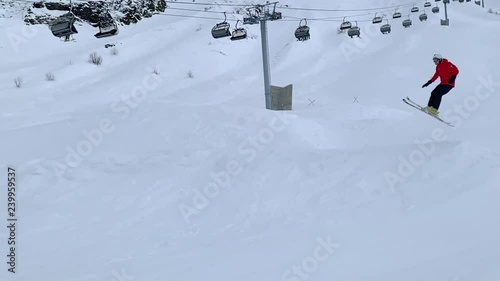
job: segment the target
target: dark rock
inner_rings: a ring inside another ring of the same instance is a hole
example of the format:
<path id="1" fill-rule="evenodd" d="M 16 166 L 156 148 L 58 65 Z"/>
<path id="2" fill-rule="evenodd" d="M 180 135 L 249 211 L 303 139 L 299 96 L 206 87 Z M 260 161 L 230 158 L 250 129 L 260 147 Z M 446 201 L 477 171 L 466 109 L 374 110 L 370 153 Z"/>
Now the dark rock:
<path id="1" fill-rule="evenodd" d="M 43 8 L 45 7 L 44 2 L 40 1 L 41 2 L 34 2 L 33 5 L 34 8 Z"/>
<path id="2" fill-rule="evenodd" d="M 45 2 L 45 7 L 49 10 L 69 11 L 70 10 L 70 6 L 66 4 L 60 3 L 51 2 L 47 2 L 46 4 Z"/>
<path id="3" fill-rule="evenodd" d="M 144 18 L 152 17 L 153 15 L 166 10 L 167 5 L 165 0 L 115 0 L 112 5 L 103 1 L 94 1 L 73 3 L 72 8 L 72 12 L 78 19 L 95 26 L 102 14 L 105 14 L 109 11 L 117 11 L 123 15 L 119 18 L 115 18 L 116 21 L 128 25 L 132 23 L 136 23 Z M 33 2 L 33 8 L 46 8 L 49 10 L 66 11 L 70 11 L 70 5 L 57 2 Z M 54 17 L 49 15 L 43 16 L 36 15 L 33 13 L 28 13 L 25 17 L 24 21 L 28 24 L 45 24 L 54 19 Z"/>

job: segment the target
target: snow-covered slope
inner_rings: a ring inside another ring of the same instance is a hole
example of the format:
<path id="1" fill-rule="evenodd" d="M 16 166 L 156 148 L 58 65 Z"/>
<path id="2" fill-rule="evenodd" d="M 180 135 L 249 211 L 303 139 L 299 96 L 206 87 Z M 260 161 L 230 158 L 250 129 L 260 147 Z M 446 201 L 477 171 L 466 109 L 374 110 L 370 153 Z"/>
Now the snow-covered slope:
<path id="1" fill-rule="evenodd" d="M 4 261 L 0 271 L 0 280 L 82 281 L 95 280 L 217 280 L 221 281 L 314 280 L 379 281 L 461 280 L 492 281 L 500 277 L 500 228 L 497 222 L 500 173 L 500 153 L 497 110 L 499 104 L 500 78 L 497 28 L 500 18 L 473 4 L 454 1 L 448 6 L 449 27 L 439 25 L 445 14 L 442 2 L 438 15 L 426 9 L 429 19 L 425 23 L 418 20 L 419 13 L 410 15 L 414 25 L 406 29 L 401 25 L 413 3 L 422 9 L 424 1 L 331 1 L 279 1 L 298 10 L 282 8 L 283 20 L 268 23 L 272 84 L 278 86 L 293 84 L 293 111 L 270 111 L 265 109 L 259 25 L 246 26 L 249 36 L 247 40 L 212 39 L 210 29 L 224 18 L 222 14 L 203 12 L 205 5 L 171 3 L 165 13 L 120 29 L 119 36 L 95 39 L 96 28 L 80 24 L 74 41 L 66 42 L 52 36 L 47 26 L 24 27 L 20 16 L 0 19 L 0 146 L 3 226 L 0 232 L 0 248 Z M 454 129 L 403 104 L 401 99 L 407 96 L 425 105 L 433 86 L 420 88 L 434 73 L 433 53 L 441 53 L 460 68 L 456 87 L 442 99 L 441 116 L 455 124 Z M 16 168 L 16 274 L 9 272 L 8 256 L 7 167 Z M 384 7 L 394 30 L 385 36 L 370 22 L 376 10 L 357 10 Z M 361 26 L 362 38 L 351 38 L 336 31 L 344 16 Z M 293 36 L 301 18 L 308 18 L 312 39 L 299 43 Z M 93 51 L 104 58 L 101 66 L 92 65 L 86 60 Z M 232 12 L 235 6 L 214 6 L 207 11 Z M 394 20 L 389 16 L 399 4 L 404 17 Z M 228 15 L 232 27 L 240 15 Z M 20 77 L 24 83 L 16 89 L 14 79 Z M 114 43 L 118 54 L 103 45 Z M 46 81 L 46 73 L 52 73 L 56 81 Z"/>

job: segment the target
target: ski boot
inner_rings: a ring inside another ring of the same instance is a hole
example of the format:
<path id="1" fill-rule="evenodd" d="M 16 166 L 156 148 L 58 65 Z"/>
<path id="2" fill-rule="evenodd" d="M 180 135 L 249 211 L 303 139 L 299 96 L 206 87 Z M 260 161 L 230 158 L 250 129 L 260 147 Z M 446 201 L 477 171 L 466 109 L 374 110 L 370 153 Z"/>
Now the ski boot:
<path id="1" fill-rule="evenodd" d="M 428 106 L 424 108 L 424 111 L 434 116 L 438 116 L 439 113 L 438 110 L 431 106 Z"/>

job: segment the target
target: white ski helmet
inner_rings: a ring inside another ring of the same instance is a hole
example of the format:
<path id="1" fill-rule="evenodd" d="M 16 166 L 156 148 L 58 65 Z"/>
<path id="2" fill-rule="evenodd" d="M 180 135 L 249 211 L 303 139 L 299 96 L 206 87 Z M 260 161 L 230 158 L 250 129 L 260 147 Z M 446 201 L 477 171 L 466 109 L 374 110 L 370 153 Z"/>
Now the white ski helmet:
<path id="1" fill-rule="evenodd" d="M 436 59 L 440 61 L 443 59 L 442 55 L 440 54 L 434 54 L 433 56 L 433 60 Z"/>

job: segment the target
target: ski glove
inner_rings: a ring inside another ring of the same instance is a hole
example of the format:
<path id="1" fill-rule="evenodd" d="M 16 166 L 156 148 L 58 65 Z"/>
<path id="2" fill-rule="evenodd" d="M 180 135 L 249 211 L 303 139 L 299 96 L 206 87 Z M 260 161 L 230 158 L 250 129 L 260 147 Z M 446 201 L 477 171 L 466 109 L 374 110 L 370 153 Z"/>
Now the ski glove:
<path id="1" fill-rule="evenodd" d="M 455 74 L 454 76 L 453 76 L 447 81 L 450 83 L 454 83 L 456 78 Z"/>
<path id="2" fill-rule="evenodd" d="M 422 88 L 424 88 L 431 84 L 432 82 L 430 79 L 428 82 L 423 85 L 422 84 Z"/>

